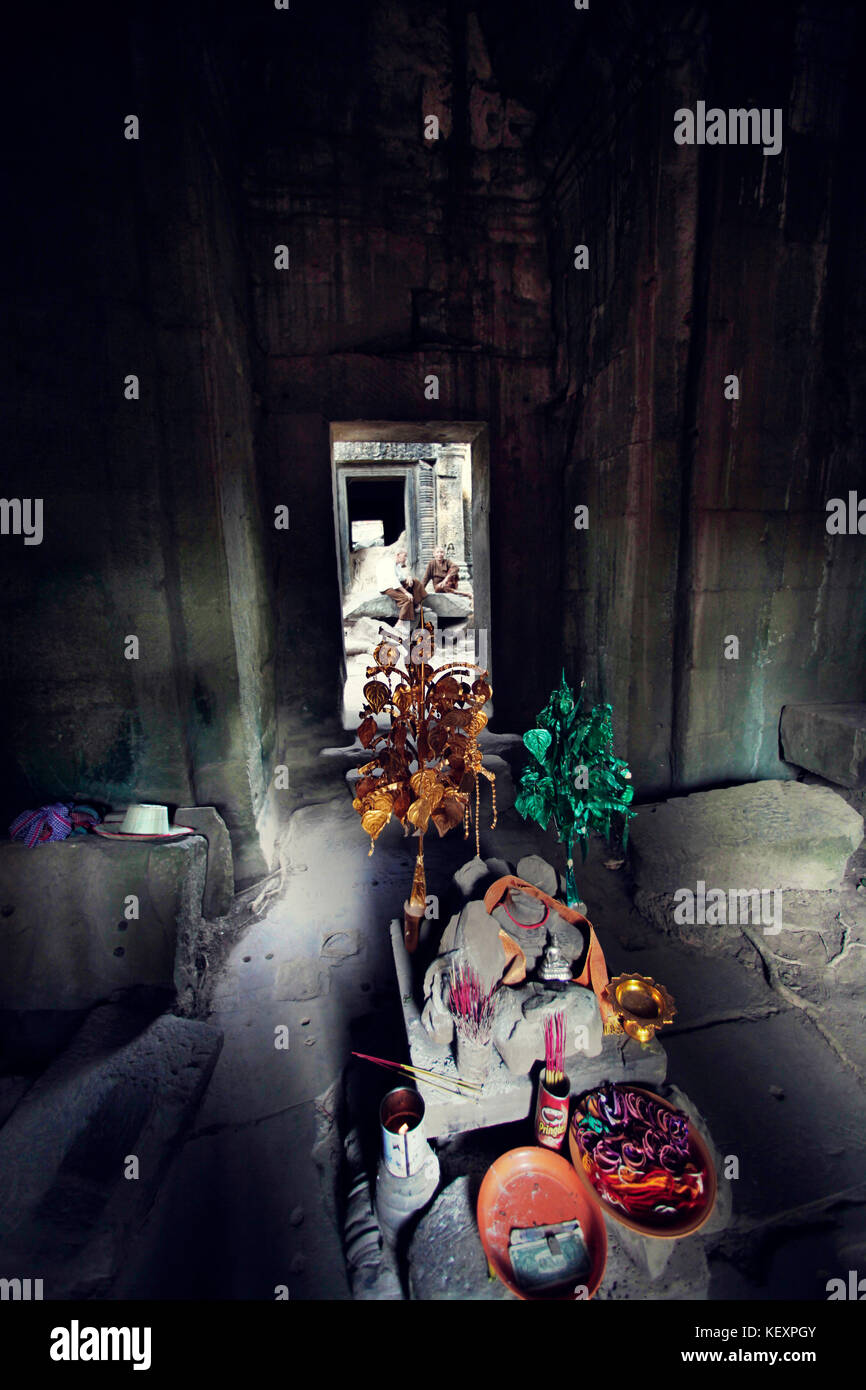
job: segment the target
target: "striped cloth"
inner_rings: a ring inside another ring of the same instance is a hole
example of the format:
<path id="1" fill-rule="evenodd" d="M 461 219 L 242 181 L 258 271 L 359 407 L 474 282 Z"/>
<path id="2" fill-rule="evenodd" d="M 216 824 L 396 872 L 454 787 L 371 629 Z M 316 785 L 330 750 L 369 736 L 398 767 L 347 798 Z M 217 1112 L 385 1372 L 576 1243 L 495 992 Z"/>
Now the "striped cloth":
<path id="1" fill-rule="evenodd" d="M 99 822 L 100 816 L 92 807 L 84 805 L 69 805 L 62 803 L 54 803 L 35 810 L 24 811 L 8 826 L 11 839 L 23 841 L 30 848 L 39 843 L 65 840 L 71 833 L 86 833 L 89 827 Z"/>

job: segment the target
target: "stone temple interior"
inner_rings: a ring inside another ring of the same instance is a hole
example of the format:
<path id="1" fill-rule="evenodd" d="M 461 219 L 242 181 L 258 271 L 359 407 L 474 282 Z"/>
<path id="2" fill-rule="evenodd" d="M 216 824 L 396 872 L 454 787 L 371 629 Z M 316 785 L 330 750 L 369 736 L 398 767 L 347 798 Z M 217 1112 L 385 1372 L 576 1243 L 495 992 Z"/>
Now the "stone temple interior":
<path id="1" fill-rule="evenodd" d="M 483 900 L 509 874 L 589 919 L 609 978 L 636 973 L 664 985 L 677 1011 L 646 1038 L 602 1026 L 600 990 L 566 983 L 571 1096 L 607 1081 L 642 1084 L 685 1113 L 716 1167 L 716 1203 L 699 1231 L 670 1239 L 642 1234 L 604 1212 L 608 1258 L 595 1300 L 826 1302 L 866 1271 L 866 474 L 866 210 L 860 113 L 866 16 L 845 0 L 597 0 L 531 6 L 511 0 L 158 1 L 18 15 L 8 49 L 3 286 L 5 461 L 0 533 L 3 615 L 0 888 L 0 1289 L 4 1297 L 73 1300 L 506 1300 L 517 1296 L 487 1262 L 476 1205 L 485 1173 L 506 1152 L 532 1144 L 541 1028 L 502 986 L 516 1023 L 495 1025 L 481 1100 L 426 1088 L 424 1172 L 383 1170 L 379 1101 L 405 1079 L 352 1053 L 453 1072 L 451 1014 L 436 971 L 462 951 L 482 969 L 500 940 L 528 969 L 527 997 L 547 1009 L 539 928 Z M 458 823 L 440 838 L 393 813 L 371 847 L 363 771 L 391 718 L 362 691 L 380 637 L 409 639 L 419 606 L 396 585 L 400 551 L 414 580 L 445 557 L 423 600 L 437 654 L 485 668 L 492 692 L 472 730 L 498 796 L 484 777 L 468 778 L 450 800 Z M 525 811 L 526 766 L 547 756 L 537 719 L 563 676 L 587 708 L 607 704 L 635 815 L 590 835 L 569 896 L 567 845 Z M 427 847 L 417 950 L 407 951 L 405 918 L 419 842 Z M 561 928 L 570 971 L 589 970 L 588 928 Z"/>

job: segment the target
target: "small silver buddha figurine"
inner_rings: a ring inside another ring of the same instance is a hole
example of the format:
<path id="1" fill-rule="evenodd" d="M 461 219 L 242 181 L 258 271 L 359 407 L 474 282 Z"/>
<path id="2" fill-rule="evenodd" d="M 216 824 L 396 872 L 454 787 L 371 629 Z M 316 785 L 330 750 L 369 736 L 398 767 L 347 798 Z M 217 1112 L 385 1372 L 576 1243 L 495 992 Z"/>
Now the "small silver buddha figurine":
<path id="1" fill-rule="evenodd" d="M 548 985 L 563 987 L 572 981 L 572 968 L 570 963 L 561 951 L 558 945 L 555 934 L 550 934 L 542 959 L 537 968 L 537 975 L 539 980 Z"/>

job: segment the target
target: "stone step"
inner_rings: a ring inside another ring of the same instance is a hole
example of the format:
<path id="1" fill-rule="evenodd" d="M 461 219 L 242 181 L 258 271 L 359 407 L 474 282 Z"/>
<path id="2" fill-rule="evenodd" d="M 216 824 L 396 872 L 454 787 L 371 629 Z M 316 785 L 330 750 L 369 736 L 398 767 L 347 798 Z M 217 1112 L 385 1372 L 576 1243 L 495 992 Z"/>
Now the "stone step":
<path id="1" fill-rule="evenodd" d="M 866 703 L 847 703 L 833 704 L 805 703 L 784 706 L 781 714 L 780 733 L 783 756 L 785 760 L 846 788 L 866 787 Z"/>
<path id="2" fill-rule="evenodd" d="M 207 1086 L 222 1045 L 222 1034 L 210 1025 L 165 1014 L 149 1022 L 134 1010 L 106 1004 L 93 1010 L 64 1053 L 23 1096 L 0 1132 L 0 1277 L 42 1277 L 45 1299 L 106 1297 L 119 1270 L 128 1237 L 144 1219 L 170 1159 Z"/>

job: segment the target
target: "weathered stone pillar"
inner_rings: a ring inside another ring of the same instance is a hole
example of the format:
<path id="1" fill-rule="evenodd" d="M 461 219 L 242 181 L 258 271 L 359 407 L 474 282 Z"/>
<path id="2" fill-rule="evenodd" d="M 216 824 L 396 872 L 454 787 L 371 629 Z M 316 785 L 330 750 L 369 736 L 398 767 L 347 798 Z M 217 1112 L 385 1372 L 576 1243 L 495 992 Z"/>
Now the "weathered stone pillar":
<path id="1" fill-rule="evenodd" d="M 469 579 L 464 526 L 463 495 L 463 480 L 465 445 L 446 446 L 441 449 L 436 471 L 437 507 L 437 544 L 446 552 L 446 558 L 458 565 L 460 580 Z"/>

